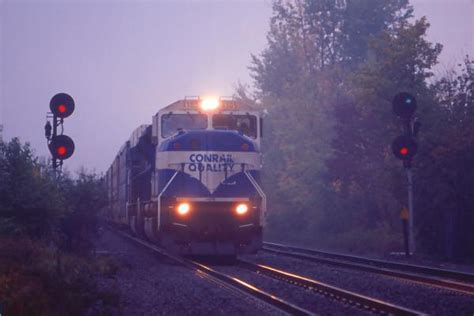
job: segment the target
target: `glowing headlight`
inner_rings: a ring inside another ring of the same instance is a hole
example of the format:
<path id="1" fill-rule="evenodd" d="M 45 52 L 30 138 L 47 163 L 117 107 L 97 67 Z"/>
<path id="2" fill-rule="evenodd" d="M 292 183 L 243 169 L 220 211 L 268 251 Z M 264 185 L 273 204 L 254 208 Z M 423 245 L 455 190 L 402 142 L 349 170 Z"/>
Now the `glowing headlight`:
<path id="1" fill-rule="evenodd" d="M 211 111 L 217 109 L 219 106 L 219 100 L 215 98 L 206 98 L 202 100 L 200 105 L 202 110 L 205 111 Z"/>
<path id="2" fill-rule="evenodd" d="M 187 203 L 181 203 L 180 205 L 179 203 L 177 210 L 178 214 L 183 216 L 189 213 L 190 209 L 190 205 Z"/>
<path id="3" fill-rule="evenodd" d="M 236 210 L 235 208 L 237 214 L 239 215 L 243 215 L 247 213 L 248 211 L 248 206 L 245 204 L 239 204 L 238 206 L 237 204 Z"/>

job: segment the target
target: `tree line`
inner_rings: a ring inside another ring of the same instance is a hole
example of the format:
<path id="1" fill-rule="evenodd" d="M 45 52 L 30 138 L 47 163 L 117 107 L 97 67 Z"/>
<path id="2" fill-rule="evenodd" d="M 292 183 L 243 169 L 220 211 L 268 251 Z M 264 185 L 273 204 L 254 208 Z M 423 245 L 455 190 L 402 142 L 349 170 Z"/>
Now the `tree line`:
<path id="1" fill-rule="evenodd" d="M 103 273 L 111 263 L 94 257 L 94 240 L 98 235 L 98 211 L 106 205 L 105 189 L 99 176 L 83 170 L 74 178 L 65 173 L 56 175 L 48 164 L 41 162 L 28 144 L 22 144 L 17 137 L 8 142 L 0 142 L 0 312 L 9 315 L 82 315 L 100 300 L 103 307 L 102 313 L 107 314 L 107 308 L 118 302 L 118 293 L 100 291 L 95 278 Z"/>
<path id="2" fill-rule="evenodd" d="M 468 56 L 454 69 L 441 78 L 435 78 L 431 70 L 437 63 L 442 46 L 428 41 L 425 36 L 430 24 L 425 17 L 415 20 L 408 0 L 379 1 L 359 0 L 274 0 L 266 48 L 253 58 L 250 69 L 254 82 L 253 90 L 240 86 L 237 95 L 268 111 L 265 123 L 265 136 L 263 145 L 265 168 L 263 177 L 269 200 L 267 237 L 348 251 L 369 252 L 401 251 L 404 247 L 399 212 L 407 203 L 405 174 L 400 162 L 391 154 L 390 143 L 403 130 L 391 110 L 391 100 L 396 93 L 406 91 L 415 95 L 418 101 L 417 115 L 422 124 L 419 136 L 419 151 L 414 161 L 415 187 L 415 224 L 418 250 L 422 253 L 457 258 L 474 257 L 474 232 L 470 228 L 474 222 L 474 149 L 473 64 Z"/>

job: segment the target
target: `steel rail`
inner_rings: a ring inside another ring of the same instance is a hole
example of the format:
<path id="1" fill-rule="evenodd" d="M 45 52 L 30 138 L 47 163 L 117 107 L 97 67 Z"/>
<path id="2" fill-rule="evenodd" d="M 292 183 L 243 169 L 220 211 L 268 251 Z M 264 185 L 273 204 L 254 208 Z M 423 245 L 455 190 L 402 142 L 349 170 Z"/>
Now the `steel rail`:
<path id="1" fill-rule="evenodd" d="M 277 269 L 266 265 L 256 264 L 243 260 L 239 260 L 239 265 L 242 267 L 252 271 L 267 275 L 273 278 L 287 282 L 294 285 L 299 286 L 330 297 L 342 302 L 354 304 L 358 307 L 375 313 L 382 314 L 407 315 L 424 315 L 423 313 L 397 305 L 380 300 L 343 289 L 312 279 Z"/>
<path id="2" fill-rule="evenodd" d="M 446 277 L 441 271 L 455 272 L 458 278 L 464 273 L 448 270 L 440 270 L 428 267 L 425 271 L 423 266 L 407 265 L 379 260 L 374 260 L 362 257 L 358 257 L 339 254 L 326 253 L 321 251 L 272 243 L 265 243 L 263 250 L 277 254 L 305 260 L 308 261 L 322 263 L 369 272 L 380 274 L 388 276 L 407 280 L 451 290 L 461 292 L 465 294 L 474 295 L 474 286 L 473 284 L 446 279 L 441 278 L 440 275 Z M 435 270 L 436 275 L 429 273 Z M 417 274 L 415 273 L 423 273 L 426 275 Z"/>
<path id="3" fill-rule="evenodd" d="M 301 252 L 345 260 L 376 265 L 394 269 L 418 273 L 422 273 L 437 276 L 450 278 L 454 280 L 474 282 L 474 274 L 452 270 L 436 268 L 427 266 L 395 262 L 352 255 L 330 252 L 326 252 L 319 250 L 293 246 L 276 243 L 264 242 L 264 245 L 271 247 L 293 251 Z"/>
<path id="4" fill-rule="evenodd" d="M 205 278 L 213 282 L 241 293 L 254 299 L 261 303 L 263 303 L 282 312 L 293 315 L 315 315 L 312 312 L 290 303 L 285 300 L 270 294 L 250 284 L 239 279 L 217 271 L 203 264 L 177 256 L 169 253 L 155 245 L 141 239 L 132 236 L 121 231 L 112 230 L 113 232 L 117 233 L 123 237 L 133 241 L 148 249 L 173 261 L 195 272 L 200 276 Z"/>

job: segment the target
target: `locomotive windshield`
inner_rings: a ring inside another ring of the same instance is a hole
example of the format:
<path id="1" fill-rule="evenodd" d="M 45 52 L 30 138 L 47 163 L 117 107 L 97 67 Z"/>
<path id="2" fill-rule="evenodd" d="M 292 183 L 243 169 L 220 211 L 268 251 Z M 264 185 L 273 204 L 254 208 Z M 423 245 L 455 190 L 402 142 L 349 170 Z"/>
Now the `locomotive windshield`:
<path id="1" fill-rule="evenodd" d="M 245 115 L 223 114 L 217 114 L 213 116 L 212 124 L 214 129 L 222 129 L 235 130 L 241 132 L 245 135 L 253 138 L 257 138 L 257 120 L 255 116 L 251 115 Z"/>
<path id="2" fill-rule="evenodd" d="M 165 138 L 173 135 L 181 129 L 191 130 L 198 129 L 207 129 L 207 116 L 204 114 L 171 114 L 166 114 L 161 117 L 161 127 L 162 137 Z"/>

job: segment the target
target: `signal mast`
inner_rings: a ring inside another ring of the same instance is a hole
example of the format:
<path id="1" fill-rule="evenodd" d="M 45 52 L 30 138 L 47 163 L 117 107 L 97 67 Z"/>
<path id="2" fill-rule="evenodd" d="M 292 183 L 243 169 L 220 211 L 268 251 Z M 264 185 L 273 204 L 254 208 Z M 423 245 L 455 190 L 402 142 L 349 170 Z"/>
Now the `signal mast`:
<path id="1" fill-rule="evenodd" d="M 404 128 L 404 133 L 395 138 L 392 144 L 392 150 L 394 155 L 399 159 L 403 161 L 403 165 L 406 171 L 408 191 L 408 241 L 405 234 L 405 251 L 408 257 L 410 252 L 415 253 L 414 220 L 413 185 L 412 161 L 417 152 L 418 146 L 417 147 L 416 137 L 419 131 L 421 123 L 412 117 L 415 112 L 417 107 L 417 102 L 414 96 L 406 92 L 400 92 L 393 98 L 392 105 L 394 114 L 398 116 L 402 121 Z M 402 217 L 404 224 L 404 231 L 406 231 L 406 220 L 405 215 Z"/>
<path id="2" fill-rule="evenodd" d="M 57 168 L 62 166 L 63 161 L 71 157 L 75 149 L 74 141 L 68 136 L 63 134 L 64 130 L 63 124 L 65 118 L 69 117 L 74 111 L 75 107 L 75 103 L 72 97 L 65 93 L 58 93 L 50 100 L 50 110 L 52 111 L 47 113 L 47 119 L 52 118 L 52 123 L 48 120 L 45 126 L 45 136 L 48 142 L 48 147 L 52 156 L 52 164 L 53 170 L 57 171 Z M 61 127 L 61 131 L 58 136 L 58 127 Z"/>

